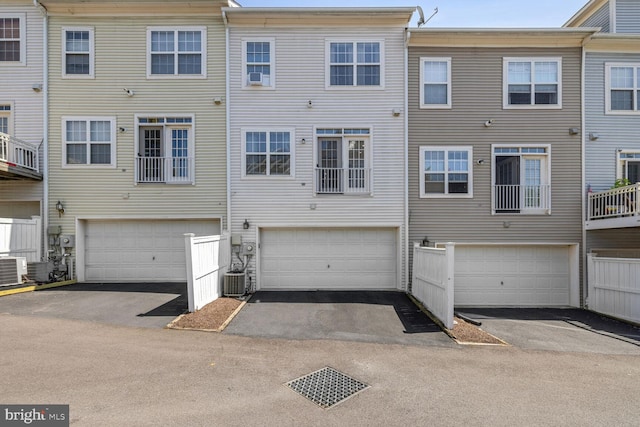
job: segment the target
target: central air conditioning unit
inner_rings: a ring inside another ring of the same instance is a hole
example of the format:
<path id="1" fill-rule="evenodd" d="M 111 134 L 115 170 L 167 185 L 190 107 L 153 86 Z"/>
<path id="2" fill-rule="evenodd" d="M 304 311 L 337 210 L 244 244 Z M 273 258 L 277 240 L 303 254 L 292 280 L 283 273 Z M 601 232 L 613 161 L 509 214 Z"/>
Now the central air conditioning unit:
<path id="1" fill-rule="evenodd" d="M 27 275 L 27 262 L 25 257 L 0 257 L 0 286 L 8 286 L 22 284 L 24 281 L 22 276 Z"/>
<path id="2" fill-rule="evenodd" d="M 263 84 L 263 73 L 259 72 L 249 72 L 248 75 L 248 81 L 251 86 L 262 86 Z"/>
<path id="3" fill-rule="evenodd" d="M 28 262 L 27 267 L 28 273 L 28 277 L 38 283 L 46 283 L 49 279 L 49 269 L 53 270 L 53 265 L 49 266 L 49 262 L 44 261 L 42 262 Z"/>
<path id="4" fill-rule="evenodd" d="M 245 294 L 246 288 L 245 284 L 246 282 L 246 276 L 244 272 L 242 273 L 227 273 L 224 275 L 223 294 L 226 296 L 241 296 Z"/>

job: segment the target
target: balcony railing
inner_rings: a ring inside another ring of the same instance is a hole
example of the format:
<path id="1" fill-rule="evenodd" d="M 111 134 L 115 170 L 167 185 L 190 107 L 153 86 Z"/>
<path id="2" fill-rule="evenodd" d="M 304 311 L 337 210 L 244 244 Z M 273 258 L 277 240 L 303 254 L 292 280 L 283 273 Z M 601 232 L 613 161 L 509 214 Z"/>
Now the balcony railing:
<path id="1" fill-rule="evenodd" d="M 194 159 L 190 157 L 141 157 L 137 156 L 135 166 L 136 183 L 193 183 L 193 169 Z"/>
<path id="2" fill-rule="evenodd" d="M 493 209 L 494 213 L 549 213 L 551 201 L 550 194 L 550 185 L 536 185 L 532 186 L 526 185 L 493 185 Z"/>
<path id="3" fill-rule="evenodd" d="M 626 186 L 589 194 L 588 209 L 588 220 L 595 220 L 613 218 L 631 217 L 640 215 L 640 182 L 632 185 Z"/>
<path id="4" fill-rule="evenodd" d="M 316 168 L 316 182 L 315 189 L 317 194 L 371 194 L 371 169 L 367 168 Z"/>
<path id="5" fill-rule="evenodd" d="M 10 166 L 15 166 L 25 168 L 39 173 L 39 164 L 38 147 L 9 135 L 8 134 L 0 133 L 0 160 L 6 163 Z"/>

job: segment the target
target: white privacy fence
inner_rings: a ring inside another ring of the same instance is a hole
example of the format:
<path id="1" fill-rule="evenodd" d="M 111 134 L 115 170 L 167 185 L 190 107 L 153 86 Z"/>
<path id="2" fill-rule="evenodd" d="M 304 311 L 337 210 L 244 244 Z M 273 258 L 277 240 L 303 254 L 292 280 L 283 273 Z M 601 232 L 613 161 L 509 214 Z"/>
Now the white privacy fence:
<path id="1" fill-rule="evenodd" d="M 222 279 L 227 271 L 230 263 L 230 250 L 228 234 L 209 236 L 197 237 L 192 233 L 186 233 L 185 238 L 185 244 L 188 290 L 188 296 L 189 312 L 193 312 L 203 307 L 221 296 Z"/>
<path id="2" fill-rule="evenodd" d="M 30 219 L 22 219 L 0 218 L 0 256 L 13 256 L 26 257 L 28 262 L 36 262 L 41 261 L 42 233 L 41 226 L 41 220 L 39 216 L 35 216 Z"/>
<path id="3" fill-rule="evenodd" d="M 444 248 L 432 248 L 420 247 L 417 243 L 414 247 L 412 277 L 413 277 L 411 294 L 418 300 L 449 329 L 453 328 L 454 306 L 454 243 L 447 243 Z"/>
<path id="4" fill-rule="evenodd" d="M 626 258 L 610 258 L 598 257 L 593 254 L 588 254 L 588 305 L 591 310 L 604 314 L 635 322 L 640 324 L 640 259 Z"/>

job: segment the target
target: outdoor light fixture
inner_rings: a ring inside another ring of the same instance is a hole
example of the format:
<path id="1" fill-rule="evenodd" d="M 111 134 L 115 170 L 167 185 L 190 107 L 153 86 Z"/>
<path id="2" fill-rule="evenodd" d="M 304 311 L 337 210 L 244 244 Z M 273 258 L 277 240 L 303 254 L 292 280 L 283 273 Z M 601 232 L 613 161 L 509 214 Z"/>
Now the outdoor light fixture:
<path id="1" fill-rule="evenodd" d="M 61 201 L 57 201 L 55 207 L 58 212 L 60 218 L 61 217 L 63 213 L 64 215 L 65 210 L 63 204 L 62 205 Z"/>
<path id="2" fill-rule="evenodd" d="M 243 229 L 247 230 L 248 228 L 249 230 L 250 225 L 247 219 L 245 219 L 243 225 Z"/>
<path id="3" fill-rule="evenodd" d="M 579 133 L 579 129 L 576 127 L 571 127 L 573 128 L 569 128 L 569 135 L 577 135 Z"/>
<path id="4" fill-rule="evenodd" d="M 590 132 L 589 134 L 589 138 L 591 141 L 595 141 L 595 140 L 599 139 L 599 134 L 595 132 Z"/>

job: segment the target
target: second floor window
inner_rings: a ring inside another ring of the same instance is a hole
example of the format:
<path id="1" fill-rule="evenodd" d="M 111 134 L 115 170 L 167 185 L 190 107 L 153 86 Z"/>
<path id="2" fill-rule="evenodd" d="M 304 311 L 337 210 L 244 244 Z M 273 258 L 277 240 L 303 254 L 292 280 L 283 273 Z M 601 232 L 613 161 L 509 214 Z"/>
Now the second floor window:
<path id="1" fill-rule="evenodd" d="M 206 77 L 205 66 L 206 62 L 205 47 L 206 31 L 202 28 L 184 28 L 176 29 L 158 28 L 149 30 L 148 39 L 148 77 Z"/>
<path id="2" fill-rule="evenodd" d="M 606 98 L 607 112 L 620 113 L 636 113 L 640 111 L 640 103 L 637 98 L 640 94 L 640 64 L 606 64 L 606 82 L 607 90 Z"/>
<path id="3" fill-rule="evenodd" d="M 561 108 L 561 58 L 504 58 L 503 76 L 504 82 L 504 108 Z"/>
<path id="4" fill-rule="evenodd" d="M 452 104 L 451 99 L 451 58 L 425 58 L 420 59 L 421 69 L 420 108 L 451 108 Z"/>
<path id="5" fill-rule="evenodd" d="M 24 15 L 6 15 L 0 14 L 0 63 L 8 63 L 25 64 L 25 31 L 24 27 L 25 19 Z"/>
<path id="6" fill-rule="evenodd" d="M 328 69 L 329 76 L 328 81 L 328 86 L 332 87 L 343 86 L 382 86 L 382 51 L 380 42 L 328 42 L 328 48 L 329 52 Z"/>
<path id="7" fill-rule="evenodd" d="M 472 174 L 471 167 L 472 147 L 458 147 L 454 146 L 448 147 L 426 146 L 420 148 L 420 169 L 421 179 L 420 198 L 450 197 L 461 197 L 465 198 L 472 197 Z"/>
<path id="8" fill-rule="evenodd" d="M 115 167 L 115 118 L 63 118 L 64 165 L 69 166 L 106 166 Z"/>
<path id="9" fill-rule="evenodd" d="M 248 176 L 288 176 L 292 175 L 292 164 L 291 133 L 287 131 L 248 131 L 244 132 L 245 154 L 245 175 Z"/>
<path id="10" fill-rule="evenodd" d="M 244 82 L 243 86 L 256 88 L 263 87 L 274 87 L 274 56 L 272 51 L 274 43 L 273 39 L 266 39 L 264 40 L 251 40 L 243 42 L 244 56 Z"/>
<path id="11" fill-rule="evenodd" d="M 65 77 L 93 77 L 94 73 L 93 66 L 93 30 L 86 28 L 78 28 L 76 29 L 66 29 L 63 31 L 64 67 L 63 73 Z"/>

